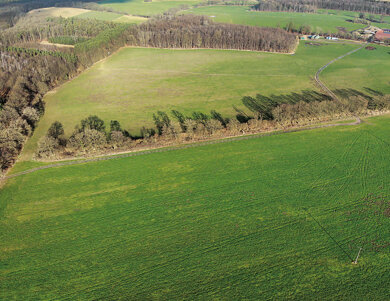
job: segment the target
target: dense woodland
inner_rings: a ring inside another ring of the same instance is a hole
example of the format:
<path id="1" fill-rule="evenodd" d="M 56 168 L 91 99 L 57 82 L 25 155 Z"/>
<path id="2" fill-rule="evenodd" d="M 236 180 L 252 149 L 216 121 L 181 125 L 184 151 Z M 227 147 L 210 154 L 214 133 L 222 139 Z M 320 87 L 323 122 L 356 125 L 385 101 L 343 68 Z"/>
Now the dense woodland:
<path id="1" fill-rule="evenodd" d="M 0 32 L 0 46 L 9 46 L 17 44 L 23 44 L 31 42 L 35 42 L 45 40 L 61 37 L 83 38 L 83 39 L 95 37 L 103 31 L 118 27 L 114 23 L 101 21 L 90 19 L 60 18 L 34 19 L 28 16 L 21 19 L 15 27 Z"/>
<path id="2" fill-rule="evenodd" d="M 167 17 L 154 20 L 129 29 L 128 44 L 138 46 L 149 47 L 172 48 L 207 48 L 230 49 L 261 51 L 268 51 L 289 53 L 293 51 L 297 45 L 297 37 L 281 29 L 273 28 L 264 28 L 238 25 L 217 23 L 204 16 L 182 15 L 184 16 Z"/>
<path id="3" fill-rule="evenodd" d="M 5 169 L 11 165 L 20 151 L 26 138 L 31 134 L 44 111 L 44 104 L 42 100 L 43 95 L 55 86 L 57 82 L 64 80 L 71 77 L 76 74 L 76 63 L 73 59 L 68 59 L 58 53 L 50 52 L 33 52 L 5 49 L 0 51 L 0 96 L 3 103 L 0 113 L 0 169 Z"/>
<path id="4" fill-rule="evenodd" d="M 341 0 L 343 1 L 335 0 L 266 0 L 259 0 L 257 4 L 253 6 L 253 9 L 261 11 L 275 11 L 298 12 L 314 12 L 318 9 L 330 9 L 351 11 L 372 13 L 373 14 L 377 14 L 390 15 L 390 3 L 388 2 L 371 0 Z"/>

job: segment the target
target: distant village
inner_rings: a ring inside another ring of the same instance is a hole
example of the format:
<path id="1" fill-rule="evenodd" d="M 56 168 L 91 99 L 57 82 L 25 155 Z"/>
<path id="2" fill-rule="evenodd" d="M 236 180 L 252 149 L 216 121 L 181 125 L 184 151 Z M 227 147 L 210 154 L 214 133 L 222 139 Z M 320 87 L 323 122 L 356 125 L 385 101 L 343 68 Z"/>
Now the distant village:
<path id="1" fill-rule="evenodd" d="M 353 34 L 354 38 L 367 41 L 372 43 L 383 44 L 389 44 L 390 40 L 390 29 L 383 29 L 373 26 L 368 26 L 364 28 L 350 32 Z M 337 40 L 340 38 L 333 36 L 329 35 L 325 36 L 315 35 L 303 35 L 299 38 L 302 40 L 316 40 L 322 38 L 324 38 L 328 40 Z"/>

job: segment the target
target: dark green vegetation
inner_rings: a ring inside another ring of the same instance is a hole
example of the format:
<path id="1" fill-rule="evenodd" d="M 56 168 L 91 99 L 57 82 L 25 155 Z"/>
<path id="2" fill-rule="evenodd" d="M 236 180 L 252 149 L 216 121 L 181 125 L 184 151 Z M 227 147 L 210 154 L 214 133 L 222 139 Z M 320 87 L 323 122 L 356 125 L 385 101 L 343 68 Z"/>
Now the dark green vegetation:
<path id="1" fill-rule="evenodd" d="M 390 234 L 389 199 L 390 159 L 388 134 L 390 120 L 388 116 L 369 118 L 361 125 L 317 130 L 259 138 L 95 163 L 44 170 L 10 180 L 0 192 L 0 299 L 165 299 L 258 299 L 279 298 L 310 299 L 315 295 L 317 299 L 383 300 L 387 298 L 389 278 L 388 270 Z M 363 248 L 358 265 L 351 264 L 361 246 Z"/>
<path id="2" fill-rule="evenodd" d="M 345 0 L 347 1 L 329 0 L 322 1 L 314 0 L 280 0 L 276 1 L 272 0 L 258 0 L 257 4 L 253 6 L 254 9 L 264 11 L 280 11 L 303 12 L 314 12 L 319 9 L 332 9 L 348 11 L 363 12 L 390 15 L 390 4 L 384 1 L 360 0 Z"/>

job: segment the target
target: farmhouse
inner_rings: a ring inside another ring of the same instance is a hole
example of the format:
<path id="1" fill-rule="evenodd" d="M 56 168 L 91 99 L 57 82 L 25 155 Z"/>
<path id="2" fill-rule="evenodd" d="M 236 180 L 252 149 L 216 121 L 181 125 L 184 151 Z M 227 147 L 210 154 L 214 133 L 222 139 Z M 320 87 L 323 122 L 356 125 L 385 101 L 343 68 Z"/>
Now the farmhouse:
<path id="1" fill-rule="evenodd" d="M 381 40 L 382 41 L 388 39 L 390 39 L 390 29 L 381 29 L 377 31 L 375 37 L 377 40 Z"/>

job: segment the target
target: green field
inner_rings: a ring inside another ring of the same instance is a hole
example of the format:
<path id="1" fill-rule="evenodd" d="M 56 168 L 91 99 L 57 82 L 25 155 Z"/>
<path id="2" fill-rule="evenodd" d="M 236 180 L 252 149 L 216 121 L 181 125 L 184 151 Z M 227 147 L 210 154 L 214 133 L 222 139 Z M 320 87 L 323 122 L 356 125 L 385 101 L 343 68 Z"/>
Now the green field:
<path id="1" fill-rule="evenodd" d="M 117 11 L 128 13 L 133 15 L 150 16 L 164 13 L 170 9 L 175 8 L 179 8 L 183 6 L 189 6 L 193 5 L 202 1 L 203 0 L 154 0 L 150 2 L 144 2 L 144 0 L 107 0 L 99 2 L 99 4 L 105 7 L 111 8 Z"/>
<path id="2" fill-rule="evenodd" d="M 151 300 L 204 299 L 235 300 L 241 299 L 264 300 L 270 299 L 319 300 L 387 300 L 390 277 L 388 272 L 390 232 L 389 201 L 390 162 L 389 143 L 390 115 L 367 119 L 364 124 L 285 134 L 93 163 L 43 170 L 9 180 L 0 192 L 0 300 L 54 299 L 59 300 Z M 358 265 L 350 264 L 363 246 Z"/>
<path id="3" fill-rule="evenodd" d="M 111 12 L 99 11 L 91 11 L 76 16 L 76 18 L 89 19 L 95 19 L 105 21 L 119 22 L 128 23 L 140 23 L 146 21 L 147 19 L 142 17 L 125 15 Z"/>
<path id="4" fill-rule="evenodd" d="M 186 13 L 201 15 L 214 16 L 213 19 L 218 22 L 248 25 L 252 26 L 273 27 L 285 27 L 288 23 L 293 22 L 294 27 L 298 28 L 301 26 L 307 25 L 311 27 L 312 31 L 322 33 L 334 33 L 338 32 L 337 27 L 343 27 L 347 30 L 352 31 L 366 26 L 345 21 L 352 18 L 359 13 L 348 12 L 332 11 L 314 14 L 315 13 L 300 13 L 278 12 L 266 12 L 250 11 L 249 7 L 241 6 L 208 6 L 191 9 L 183 12 Z M 372 23 L 372 25 L 382 27 L 389 27 L 389 24 L 384 24 Z M 390 21 L 390 16 L 386 20 Z"/>
<path id="5" fill-rule="evenodd" d="M 108 123 L 111 119 L 120 121 L 123 127 L 136 134 L 142 126 L 153 126 L 152 114 L 159 110 L 168 111 L 176 109 L 188 114 L 196 110 L 206 112 L 216 109 L 228 117 L 234 116 L 233 105 L 240 106 L 242 97 L 246 95 L 265 94 L 282 94 L 317 89 L 312 79 L 318 69 L 331 60 L 357 47 L 353 44 L 342 43 L 324 44 L 320 46 L 310 46 L 302 41 L 296 54 L 291 55 L 238 51 L 200 50 L 173 50 L 126 48 L 113 55 L 103 62 L 98 63 L 75 79 L 65 84 L 45 97 L 46 112 L 32 138 L 26 145 L 22 159 L 30 158 L 37 144 L 38 139 L 44 135 L 51 123 L 57 120 L 63 123 L 67 134 L 71 133 L 80 120 L 92 114 L 98 115 Z M 346 74 L 344 88 L 362 89 L 364 87 L 374 88 L 385 93 L 390 93 L 388 83 L 390 79 L 386 68 L 390 68 L 390 60 L 374 59 L 378 53 L 386 57 L 387 48 L 378 46 L 378 50 L 367 53 L 374 57 L 360 66 L 365 78 L 361 78 L 357 75 Z M 369 73 L 375 69 L 381 70 L 382 78 L 373 77 Z M 338 73 L 343 74 L 343 68 L 337 68 Z"/>
<path id="6" fill-rule="evenodd" d="M 383 93 L 390 94 L 390 47 L 379 47 L 375 45 L 376 49 L 371 51 L 367 50 L 359 51 L 336 62 L 330 67 L 324 70 L 321 77 L 331 89 L 340 89 L 351 88 L 351 83 L 354 83 L 354 87 L 367 87 L 376 90 L 382 91 Z"/>

